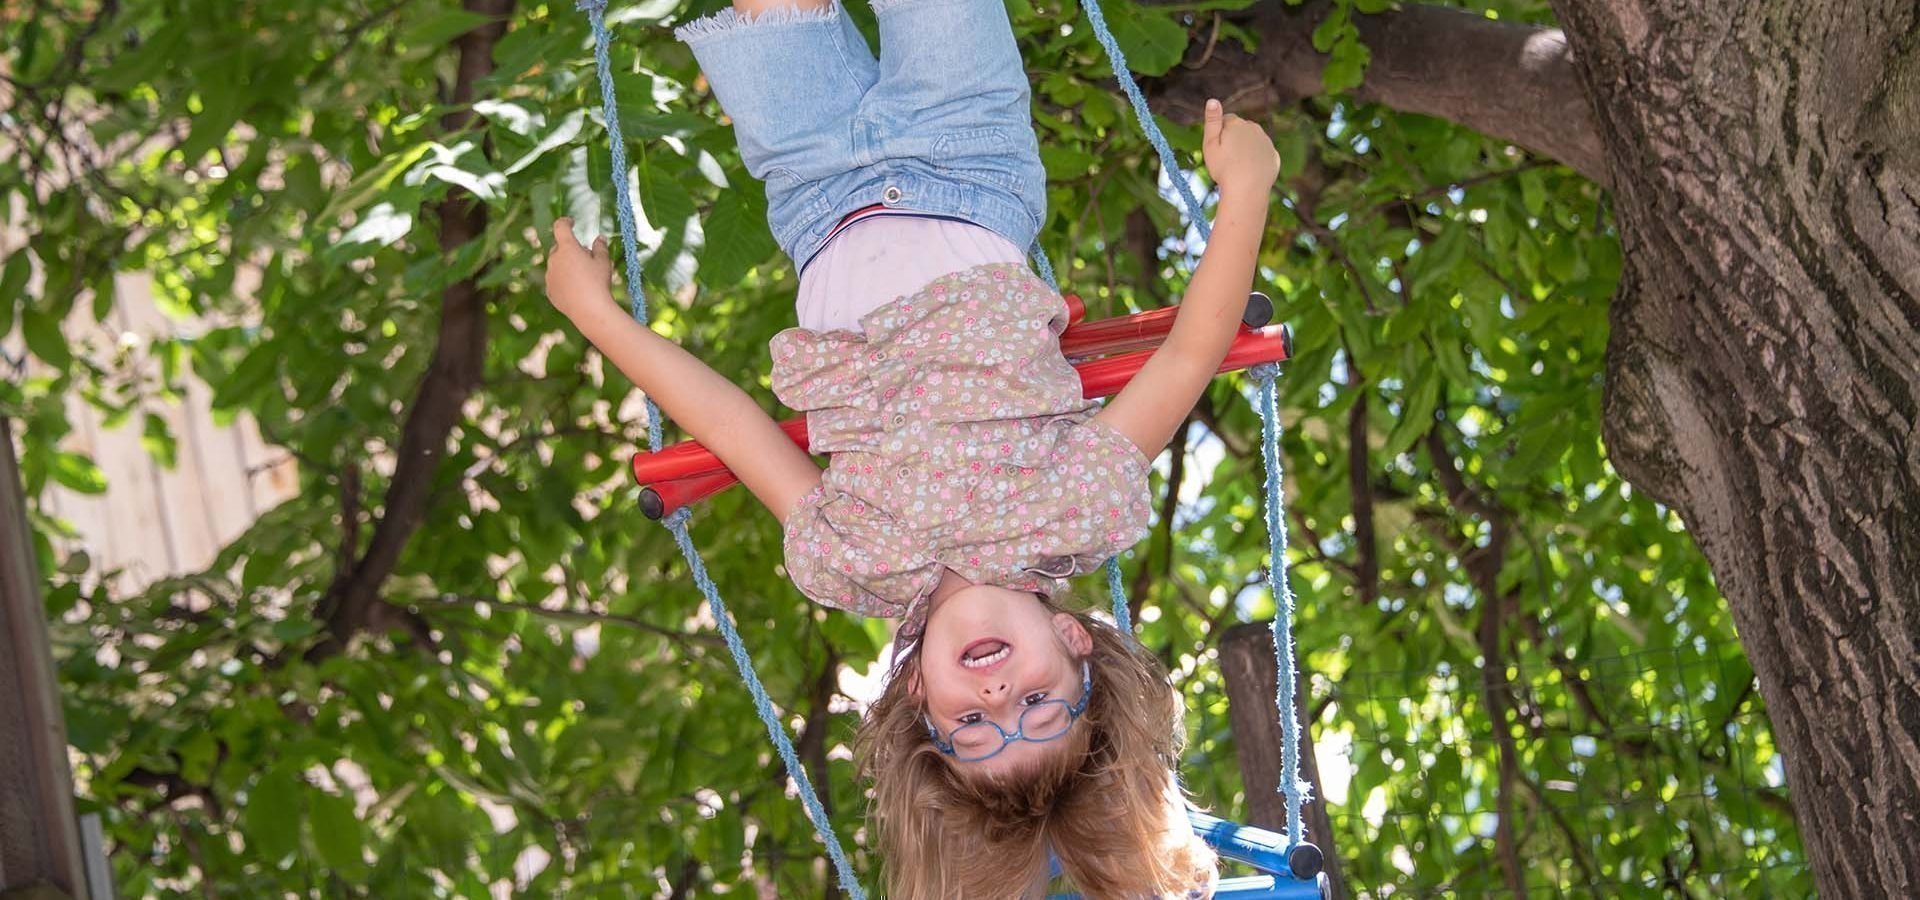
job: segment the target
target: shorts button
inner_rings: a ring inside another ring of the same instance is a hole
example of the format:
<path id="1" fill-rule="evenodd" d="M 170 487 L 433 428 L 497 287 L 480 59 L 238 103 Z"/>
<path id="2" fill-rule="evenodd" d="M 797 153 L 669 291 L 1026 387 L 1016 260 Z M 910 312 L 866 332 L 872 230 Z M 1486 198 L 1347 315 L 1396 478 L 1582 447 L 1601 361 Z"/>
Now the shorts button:
<path id="1" fill-rule="evenodd" d="M 903 192 L 896 186 L 887 186 L 883 193 L 883 201 L 887 204 L 894 204 L 899 202 L 903 197 Z"/>
<path id="2" fill-rule="evenodd" d="M 907 418 L 903 415 L 896 415 L 893 420 L 893 424 L 897 427 L 903 426 Z"/>

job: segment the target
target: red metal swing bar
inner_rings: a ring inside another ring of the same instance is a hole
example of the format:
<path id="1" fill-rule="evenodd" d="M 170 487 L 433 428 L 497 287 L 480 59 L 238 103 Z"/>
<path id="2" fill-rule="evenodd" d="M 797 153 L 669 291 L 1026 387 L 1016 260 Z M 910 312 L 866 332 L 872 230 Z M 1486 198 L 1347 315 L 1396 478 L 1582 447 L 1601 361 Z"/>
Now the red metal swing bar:
<path id="1" fill-rule="evenodd" d="M 1080 321 L 1085 307 L 1076 295 L 1066 295 L 1071 324 L 1060 337 L 1063 353 L 1071 360 L 1081 380 L 1083 395 L 1090 400 L 1116 395 L 1143 366 L 1172 327 L 1178 306 L 1088 323 Z M 652 453 L 636 453 L 631 461 L 636 480 L 643 485 L 641 511 L 654 520 L 727 489 L 738 481 L 713 453 L 695 441 L 684 441 Z M 1218 371 L 1222 373 L 1288 360 L 1292 351 L 1292 333 L 1283 325 L 1265 326 L 1274 308 L 1264 294 L 1251 295 L 1242 331 L 1235 338 Z M 803 415 L 780 422 L 781 430 L 803 450 L 810 447 Z"/>

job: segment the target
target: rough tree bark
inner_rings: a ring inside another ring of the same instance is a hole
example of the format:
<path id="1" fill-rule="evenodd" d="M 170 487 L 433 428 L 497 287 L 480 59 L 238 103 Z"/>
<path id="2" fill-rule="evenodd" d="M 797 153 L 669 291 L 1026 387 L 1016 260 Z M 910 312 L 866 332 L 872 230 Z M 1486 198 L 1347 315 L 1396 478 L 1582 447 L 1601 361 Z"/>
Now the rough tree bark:
<path id="1" fill-rule="evenodd" d="M 1448 119 L 1552 157 L 1595 181 L 1606 184 L 1609 170 L 1564 37 L 1556 30 L 1498 22 L 1463 9 L 1411 4 L 1389 13 L 1353 17 L 1373 61 L 1354 97 L 1405 111 Z M 1232 41 L 1221 41 L 1198 68 L 1178 71 L 1157 86 L 1157 104 L 1172 117 L 1197 120 L 1206 98 L 1218 96 L 1233 111 L 1270 110 L 1319 94 L 1326 56 L 1313 49 L 1311 34 L 1331 6 L 1330 0 L 1310 0 L 1298 6 L 1267 0 L 1239 14 L 1261 42 L 1257 53 L 1250 53 Z"/>
<path id="2" fill-rule="evenodd" d="M 1908 0 L 1771 0 L 1741 7 L 1628 0 L 1553 0 L 1564 29 L 1513 29 L 1502 44 L 1450 12 L 1415 6 L 1358 20 L 1375 60 L 1359 96 L 1394 108 L 1449 118 L 1555 157 L 1612 188 L 1627 263 L 1613 308 L 1604 422 L 1611 460 L 1635 485 L 1681 513 L 1715 573 L 1755 668 L 1784 758 L 1800 831 L 1823 897 L 1920 897 L 1920 340 L 1920 8 Z M 1287 104 L 1312 91 L 1320 60 L 1299 52 L 1304 25 L 1276 1 L 1256 6 L 1249 20 L 1265 40 L 1258 55 L 1174 73 L 1160 89 L 1164 96 L 1234 95 L 1241 110 Z M 1439 87 L 1410 83 L 1406 73 L 1430 73 Z M 1478 39 L 1483 52 L 1468 54 L 1447 48 Z M 1557 114 L 1546 128 L 1528 110 Z"/>
<path id="3" fill-rule="evenodd" d="M 1617 0 L 1557 0 L 1608 155 L 1626 266 L 1612 312 L 1604 428 L 1613 462 L 1636 486 L 1677 509 L 1710 562 L 1753 662 L 1783 755 L 1800 829 L 1823 897 L 1920 897 L 1920 406 L 1920 10 L 1909 0 L 1783 0 L 1737 8 L 1690 2 L 1662 6 Z"/>

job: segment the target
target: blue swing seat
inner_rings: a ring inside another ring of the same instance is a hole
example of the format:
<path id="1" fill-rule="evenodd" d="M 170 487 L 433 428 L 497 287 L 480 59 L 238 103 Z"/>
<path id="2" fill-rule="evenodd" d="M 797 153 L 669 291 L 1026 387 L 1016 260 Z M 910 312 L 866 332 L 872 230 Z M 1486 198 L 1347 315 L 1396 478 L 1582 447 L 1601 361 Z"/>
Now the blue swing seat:
<path id="1" fill-rule="evenodd" d="M 1194 831 L 1222 858 L 1252 866 L 1262 871 L 1259 875 L 1225 878 L 1217 884 L 1213 897 L 1223 900 L 1320 900 L 1327 896 L 1327 878 L 1320 868 L 1322 857 L 1317 847 L 1306 842 L 1289 847 L 1285 835 L 1259 828 L 1238 824 L 1190 809 L 1189 819 Z M 1048 900 L 1081 900 L 1077 894 L 1054 894 Z M 1055 859 L 1051 864 L 1053 878 L 1061 874 Z"/>

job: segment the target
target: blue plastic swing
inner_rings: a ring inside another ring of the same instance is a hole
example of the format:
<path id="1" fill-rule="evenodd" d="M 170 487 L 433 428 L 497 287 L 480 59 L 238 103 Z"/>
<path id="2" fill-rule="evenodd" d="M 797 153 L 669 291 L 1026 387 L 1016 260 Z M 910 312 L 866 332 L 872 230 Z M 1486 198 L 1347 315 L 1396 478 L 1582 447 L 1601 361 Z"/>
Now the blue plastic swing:
<path id="1" fill-rule="evenodd" d="M 1264 875 L 1222 879 L 1213 896 L 1235 900 L 1302 900 L 1323 897 L 1326 882 L 1319 847 L 1305 841 L 1302 808 L 1310 788 L 1299 780 L 1299 723 L 1293 711 L 1296 676 L 1291 628 L 1294 600 L 1287 574 L 1275 365 L 1265 363 L 1249 372 L 1257 386 L 1262 421 L 1262 453 L 1265 471 L 1266 517 L 1270 541 L 1269 585 L 1277 607 L 1273 626 L 1278 676 L 1277 701 L 1283 733 L 1281 791 L 1288 801 L 1287 835 L 1232 823 L 1195 811 L 1189 813 L 1193 828 L 1221 857 L 1256 867 Z M 841 889 L 853 900 L 865 900 L 865 893 L 759 677 L 751 657 L 689 533 L 690 509 L 681 509 L 664 520 L 714 618 L 772 743 L 795 784 L 813 827 L 827 849 Z M 626 286 L 634 318 L 645 324 L 648 314 L 637 247 L 635 212 L 627 178 L 617 176 L 627 171 L 626 149 L 619 118 L 609 52 L 611 37 L 605 22 L 606 0 L 577 0 L 578 8 L 587 13 L 594 38 L 597 74 L 610 148 Z M 1211 237 L 1210 221 L 1133 77 L 1098 0 L 1083 0 L 1090 23 L 1140 124 L 1202 237 Z M 1130 613 L 1117 558 L 1105 564 L 1114 617 L 1119 627 L 1131 631 Z M 660 451 L 663 441 L 661 414 L 650 398 L 646 402 L 649 450 Z M 1032 253 L 1037 273 L 1055 290 L 1059 288 L 1050 262 L 1036 242 Z"/>

